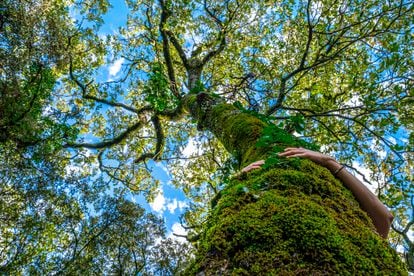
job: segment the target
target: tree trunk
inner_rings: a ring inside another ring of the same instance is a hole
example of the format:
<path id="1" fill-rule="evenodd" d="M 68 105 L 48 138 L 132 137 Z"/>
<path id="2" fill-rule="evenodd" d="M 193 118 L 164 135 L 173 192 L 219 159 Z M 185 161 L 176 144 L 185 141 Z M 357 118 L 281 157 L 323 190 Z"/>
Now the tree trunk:
<path id="1" fill-rule="evenodd" d="M 233 179 L 221 192 L 221 196 L 211 212 L 197 243 L 197 252 L 194 261 L 188 269 L 186 275 L 350 275 L 362 274 L 406 275 L 407 273 L 399 257 L 386 241 L 377 234 L 373 225 L 366 213 L 362 211 L 351 193 L 326 169 L 308 160 L 299 159 L 252 172 Z M 199 123 L 199 127 L 208 129 L 222 142 L 226 149 L 240 160 L 241 167 L 270 155 L 270 148 L 258 147 L 256 143 L 267 124 L 250 114 L 239 110 L 232 105 L 221 103 L 218 98 L 203 93 L 187 96 L 183 105 Z M 280 147 L 289 146 L 279 141 Z"/>

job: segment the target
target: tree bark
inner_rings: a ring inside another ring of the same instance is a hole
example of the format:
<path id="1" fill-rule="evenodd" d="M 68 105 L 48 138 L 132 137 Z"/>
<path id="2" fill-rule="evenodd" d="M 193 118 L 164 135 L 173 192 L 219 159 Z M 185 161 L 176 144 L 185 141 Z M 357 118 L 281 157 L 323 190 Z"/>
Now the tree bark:
<path id="1" fill-rule="evenodd" d="M 195 259 L 188 269 L 185 275 L 354 275 L 358 274 L 391 275 L 407 275 L 404 265 L 395 251 L 377 234 L 371 221 L 350 192 L 326 169 L 308 160 L 292 159 L 277 165 L 244 174 L 230 181 L 220 193 L 221 196 L 211 213 L 196 244 L 197 248 Z M 238 158 L 242 166 L 271 155 L 271 147 L 258 147 L 256 143 L 267 124 L 251 114 L 239 110 L 231 105 L 222 103 L 220 99 L 204 93 L 187 96 L 184 100 L 184 107 L 198 122 L 200 128 L 209 130 L 218 138 L 229 152 Z M 290 146 L 281 141 L 275 141 L 282 147 Z"/>

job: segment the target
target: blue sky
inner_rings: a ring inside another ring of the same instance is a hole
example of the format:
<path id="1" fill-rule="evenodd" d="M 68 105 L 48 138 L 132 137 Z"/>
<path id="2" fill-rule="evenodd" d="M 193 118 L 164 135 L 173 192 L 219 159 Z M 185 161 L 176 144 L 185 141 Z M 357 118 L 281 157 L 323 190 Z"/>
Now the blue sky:
<path id="1" fill-rule="evenodd" d="M 155 197 L 154 201 L 149 204 L 140 196 L 138 202 L 139 203 L 148 210 L 152 211 L 164 217 L 168 231 L 172 231 L 174 227 L 174 232 L 180 231 L 176 234 L 183 234 L 182 229 L 180 229 L 178 225 L 179 221 L 179 216 L 185 212 L 185 208 L 188 207 L 188 202 L 183 192 L 175 188 L 171 183 L 171 179 L 168 173 L 166 166 L 161 162 L 156 163 L 152 161 L 148 163 L 153 171 L 153 177 L 161 181 L 160 189 Z"/>
<path id="2" fill-rule="evenodd" d="M 111 0 L 110 2 L 112 6 L 113 7 L 109 9 L 108 13 L 103 16 L 104 24 L 101 28 L 100 31 L 104 34 L 111 34 L 115 32 L 121 26 L 125 26 L 127 21 L 127 16 L 128 10 L 125 1 L 115 0 Z"/>

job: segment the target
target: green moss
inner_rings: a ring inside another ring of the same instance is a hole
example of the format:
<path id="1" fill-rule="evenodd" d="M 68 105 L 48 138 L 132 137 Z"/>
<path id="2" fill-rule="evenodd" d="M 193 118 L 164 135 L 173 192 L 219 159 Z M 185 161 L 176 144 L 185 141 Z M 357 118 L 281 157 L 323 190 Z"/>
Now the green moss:
<path id="1" fill-rule="evenodd" d="M 207 275 L 215 275 L 221 273 L 225 275 L 348 275 L 363 274 L 386 275 L 407 275 L 406 271 L 398 256 L 375 231 L 371 221 L 361 209 L 349 191 L 326 170 L 304 159 L 298 170 L 287 168 L 273 168 L 266 171 L 258 171 L 251 174 L 244 180 L 235 179 L 222 192 L 222 196 L 210 216 L 198 244 L 198 252 L 195 261 L 187 272 L 190 276 L 202 271 Z"/>
<path id="2" fill-rule="evenodd" d="M 190 94 L 185 97 L 184 97 L 182 101 L 183 101 L 183 106 L 186 112 L 192 113 L 191 112 L 191 111 L 194 107 L 194 104 L 195 106 L 197 100 L 197 96 L 194 94 Z"/>
<path id="3" fill-rule="evenodd" d="M 266 125 L 264 122 L 250 114 L 245 113 L 239 110 L 232 105 L 226 104 L 219 104 L 214 106 L 209 114 L 208 119 L 209 122 L 208 127 L 223 144 L 227 150 L 240 160 L 241 167 L 257 160 L 262 159 L 269 150 L 268 148 L 261 148 L 257 147 L 256 143 Z"/>
<path id="4" fill-rule="evenodd" d="M 218 138 L 229 152 L 239 159 L 241 165 L 247 164 L 262 158 L 270 149 L 257 147 L 256 143 L 261 135 L 263 130 L 268 125 L 258 118 L 250 114 L 243 112 L 234 106 L 226 103 L 221 103 L 220 99 L 209 94 L 204 93 L 200 93 L 196 95 L 192 94 L 185 97 L 183 101 L 183 107 L 197 120 L 199 129 L 208 129 Z"/>

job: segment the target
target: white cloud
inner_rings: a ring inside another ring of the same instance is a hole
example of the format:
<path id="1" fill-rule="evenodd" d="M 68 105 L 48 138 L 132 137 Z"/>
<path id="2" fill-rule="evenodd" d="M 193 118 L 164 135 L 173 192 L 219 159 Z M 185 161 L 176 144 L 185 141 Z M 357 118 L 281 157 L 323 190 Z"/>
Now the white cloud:
<path id="1" fill-rule="evenodd" d="M 127 155 L 129 152 L 129 144 L 127 143 L 123 146 L 122 151 L 124 155 Z"/>
<path id="2" fill-rule="evenodd" d="M 405 251 L 405 249 L 403 245 L 397 245 L 396 250 L 396 251 L 400 253 L 404 253 Z"/>
<path id="3" fill-rule="evenodd" d="M 183 156 L 186 157 L 190 157 L 191 155 L 199 153 L 199 149 L 197 147 L 195 140 L 190 138 L 186 146 L 182 152 Z"/>
<path id="4" fill-rule="evenodd" d="M 358 94 L 354 94 L 352 97 L 352 98 L 347 101 L 345 101 L 345 106 L 353 107 L 362 105 L 362 102 L 359 95 Z"/>
<path id="5" fill-rule="evenodd" d="M 248 19 L 248 23 L 252 23 L 257 20 L 258 14 L 258 10 L 257 8 L 253 8 L 250 12 L 248 16 L 249 20 Z"/>
<path id="6" fill-rule="evenodd" d="M 156 193 L 157 193 L 153 201 L 149 203 L 151 209 L 160 214 L 161 214 L 168 209 L 171 214 L 175 214 L 173 213 L 178 209 L 181 211 L 188 206 L 187 202 L 178 200 L 175 198 L 171 199 L 164 196 L 164 194 L 163 190 L 159 189 L 158 189 Z"/>
<path id="7" fill-rule="evenodd" d="M 310 11 L 312 19 L 319 18 L 321 16 L 323 5 L 323 3 L 319 1 L 313 1 L 311 4 Z"/>
<path id="8" fill-rule="evenodd" d="M 166 209 L 166 200 L 163 194 L 163 192 L 162 190 L 158 190 L 157 196 L 155 198 L 153 202 L 149 203 L 150 207 L 156 212 L 161 213 Z"/>
<path id="9" fill-rule="evenodd" d="M 181 152 L 182 156 L 186 158 L 194 157 L 197 156 L 201 156 L 205 150 L 202 146 L 197 143 L 195 138 L 190 138 L 188 141 L 187 145 L 185 147 Z M 177 161 L 183 169 L 183 172 L 185 172 L 186 176 L 190 178 L 194 176 L 192 172 L 186 169 L 191 162 L 193 161 L 189 159 L 181 159 Z"/>
<path id="10" fill-rule="evenodd" d="M 414 241 L 414 231 L 410 230 L 409 230 L 407 234 L 408 238 L 412 241 Z"/>
<path id="11" fill-rule="evenodd" d="M 188 206 L 187 202 L 183 201 L 178 201 L 178 207 L 180 210 L 181 212 L 185 207 L 186 209 L 189 205 Z"/>
<path id="12" fill-rule="evenodd" d="M 403 245 L 399 244 L 398 246 L 397 244 L 396 250 L 397 252 L 402 253 L 406 252 L 407 251 L 405 247 Z M 407 235 L 410 241 L 414 241 L 414 231 L 410 231 L 412 230 L 408 231 Z M 410 275 L 414 275 L 414 273 L 412 274 L 408 274 Z"/>
<path id="13" fill-rule="evenodd" d="M 136 204 L 137 202 L 137 201 L 135 197 L 135 196 L 130 195 L 128 198 L 132 203 Z"/>
<path id="14" fill-rule="evenodd" d="M 381 159 L 383 159 L 387 156 L 387 152 L 383 149 L 381 149 L 381 148 L 377 146 L 376 147 L 374 143 L 370 145 L 370 147 L 372 151 L 376 153 Z"/>
<path id="15" fill-rule="evenodd" d="M 70 164 L 65 167 L 65 169 L 66 175 L 70 175 L 80 173 L 82 170 L 80 166 L 72 165 L 74 164 Z"/>
<path id="16" fill-rule="evenodd" d="M 124 58 L 121 58 L 117 60 L 108 68 L 110 76 L 116 76 L 121 69 L 122 65 L 124 62 Z"/>
<path id="17" fill-rule="evenodd" d="M 49 116 L 53 114 L 54 113 L 54 109 L 50 106 L 45 106 L 47 107 L 43 108 L 42 113 L 43 116 Z"/>
<path id="18" fill-rule="evenodd" d="M 187 234 L 187 230 L 182 227 L 180 223 L 177 222 L 173 224 L 172 228 L 172 232 L 176 234 L 182 235 L 186 235 Z"/>
<path id="19" fill-rule="evenodd" d="M 174 234 L 178 235 L 183 236 L 187 235 L 187 230 L 182 227 L 180 223 L 177 222 L 172 225 L 171 233 L 170 233 L 167 238 L 169 238 L 183 242 L 187 242 L 186 238 L 184 237 L 178 237 L 174 235 Z"/>
<path id="20" fill-rule="evenodd" d="M 172 215 L 174 212 L 176 208 L 177 210 L 178 204 L 178 203 L 176 199 L 174 197 L 174 199 L 170 201 L 167 205 L 167 208 L 170 212 Z"/>
<path id="21" fill-rule="evenodd" d="M 185 208 L 189 206 L 188 205 L 185 201 L 180 201 L 175 198 L 171 200 L 169 199 L 168 198 L 167 209 L 171 212 L 169 213 L 173 214 L 177 208 L 181 211 Z"/>
<path id="22" fill-rule="evenodd" d="M 322 145 L 320 148 L 320 152 L 323 152 L 321 153 L 327 152 L 328 148 L 326 145 Z M 333 155 L 335 153 L 332 153 L 332 157 Z"/>

